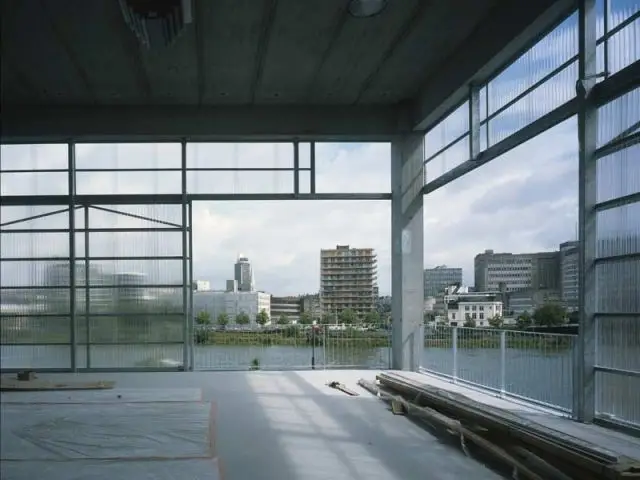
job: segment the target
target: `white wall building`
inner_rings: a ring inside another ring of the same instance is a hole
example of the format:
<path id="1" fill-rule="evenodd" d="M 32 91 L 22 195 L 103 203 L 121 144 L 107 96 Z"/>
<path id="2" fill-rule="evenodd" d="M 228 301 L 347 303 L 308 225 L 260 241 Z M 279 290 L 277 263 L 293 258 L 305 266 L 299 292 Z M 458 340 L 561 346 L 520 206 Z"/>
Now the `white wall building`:
<path id="1" fill-rule="evenodd" d="M 475 321 L 477 327 L 489 327 L 488 320 L 495 316 L 502 316 L 502 301 L 483 301 L 480 299 L 469 299 L 469 302 L 466 299 L 455 302 L 447 307 L 447 319 L 449 326 L 463 326 L 467 318 Z"/>
<path id="2" fill-rule="evenodd" d="M 229 317 L 230 324 L 233 324 L 237 315 L 241 313 L 245 313 L 249 316 L 251 324 L 255 324 L 256 315 L 264 309 L 271 318 L 270 306 L 271 304 L 271 295 L 263 292 L 232 292 L 210 291 L 199 292 L 195 291 L 193 297 L 193 310 L 195 315 L 202 311 L 206 311 L 210 314 L 212 323 L 215 323 L 218 316 L 222 313 L 226 313 Z"/>
<path id="3" fill-rule="evenodd" d="M 463 326 L 467 319 L 475 321 L 476 327 L 489 327 L 489 319 L 496 316 L 503 317 L 503 304 L 500 299 L 500 292 L 469 292 L 467 287 L 461 287 L 457 288 L 451 287 L 447 289 L 444 299 L 446 308 L 446 318 L 449 326 Z"/>
<path id="4" fill-rule="evenodd" d="M 195 283 L 195 290 L 198 291 L 207 291 L 211 290 L 211 286 L 209 281 L 205 280 L 196 280 Z"/>

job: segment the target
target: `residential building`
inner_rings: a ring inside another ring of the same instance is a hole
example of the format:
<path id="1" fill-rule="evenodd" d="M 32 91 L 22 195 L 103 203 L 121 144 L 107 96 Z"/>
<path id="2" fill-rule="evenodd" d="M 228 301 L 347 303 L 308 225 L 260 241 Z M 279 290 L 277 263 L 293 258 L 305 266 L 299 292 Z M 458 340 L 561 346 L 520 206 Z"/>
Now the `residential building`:
<path id="1" fill-rule="evenodd" d="M 561 277 L 560 281 L 561 299 L 568 311 L 577 311 L 578 307 L 579 266 L 579 253 L 578 249 L 579 243 L 576 241 L 569 241 L 560 244 L 560 273 Z"/>
<path id="2" fill-rule="evenodd" d="M 282 297 L 271 296 L 270 305 L 271 315 L 274 321 L 276 321 L 282 316 L 287 317 L 290 323 L 296 323 L 299 321 L 302 310 L 302 301 L 301 297 L 292 296 Z"/>
<path id="3" fill-rule="evenodd" d="M 424 294 L 425 298 L 432 297 L 436 297 L 442 293 L 446 287 L 453 285 L 462 285 L 462 281 L 463 275 L 462 268 L 447 267 L 445 264 L 434 268 L 424 269 Z"/>
<path id="4" fill-rule="evenodd" d="M 308 294 L 301 296 L 301 308 L 302 312 L 309 312 L 314 320 L 319 321 L 322 315 L 322 311 L 320 302 L 320 298 L 318 294 Z"/>
<path id="5" fill-rule="evenodd" d="M 255 285 L 253 272 L 251 264 L 249 261 L 248 257 L 244 256 L 240 254 L 234 268 L 234 278 L 238 286 L 238 291 L 243 292 L 251 292 L 255 291 Z"/>
<path id="6" fill-rule="evenodd" d="M 559 289 L 560 269 L 559 252 L 546 252 L 515 254 L 511 253 L 496 253 L 492 250 L 487 250 L 483 253 L 476 255 L 474 263 L 475 289 L 480 292 L 499 290 L 501 282 L 505 284 L 505 291 L 509 292 L 528 289 Z"/>
<path id="7" fill-rule="evenodd" d="M 449 326 L 463 326 L 467 320 L 474 320 L 477 327 L 489 327 L 489 319 L 497 316 L 502 317 L 503 313 L 503 306 L 499 292 L 470 292 L 467 287 L 450 287 L 444 295 L 444 300 L 446 307 L 446 318 Z"/>
<path id="8" fill-rule="evenodd" d="M 244 313 L 248 315 L 250 320 L 250 324 L 255 324 L 256 315 L 264 309 L 271 318 L 271 295 L 264 292 L 248 292 L 196 291 L 193 295 L 193 311 L 195 316 L 202 311 L 208 312 L 214 324 L 220 313 L 226 313 L 229 317 L 230 324 L 234 323 L 236 318 L 240 313 Z"/>
<path id="9" fill-rule="evenodd" d="M 359 316 L 363 316 L 376 309 L 377 289 L 377 257 L 373 248 L 352 248 L 348 245 L 337 245 L 335 249 L 322 249 L 320 257 L 321 269 L 320 288 L 320 295 L 322 311 L 332 315 L 339 315 L 344 310 L 351 309 Z"/>

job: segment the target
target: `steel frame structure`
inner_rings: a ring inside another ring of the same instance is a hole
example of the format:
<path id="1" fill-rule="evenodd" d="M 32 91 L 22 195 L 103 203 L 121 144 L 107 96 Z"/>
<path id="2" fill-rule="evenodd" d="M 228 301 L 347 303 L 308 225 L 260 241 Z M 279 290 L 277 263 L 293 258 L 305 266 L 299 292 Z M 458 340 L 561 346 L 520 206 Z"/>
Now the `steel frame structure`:
<path id="1" fill-rule="evenodd" d="M 314 135 L 291 138 L 284 129 L 271 136 L 243 134 L 242 140 L 265 141 L 287 140 L 294 144 L 294 168 L 294 181 L 291 194 L 197 194 L 187 192 L 186 169 L 186 140 L 198 140 L 198 132 L 182 138 L 181 193 L 164 195 L 77 195 L 74 186 L 76 170 L 74 144 L 69 142 L 69 195 L 25 196 L 3 196 L 0 205 L 60 205 L 72 209 L 103 204 L 174 204 L 182 206 L 183 258 L 183 310 L 191 318 L 189 286 L 192 279 L 192 242 L 189 228 L 193 202 L 198 200 L 221 201 L 250 200 L 392 200 L 393 307 L 394 329 L 393 368 L 408 368 L 415 365 L 417 352 L 408 353 L 408 348 L 414 349 L 416 296 L 407 290 L 409 285 L 421 288 L 422 277 L 411 268 L 411 262 L 422 258 L 411 245 L 422 244 L 421 218 L 423 197 L 484 165 L 573 116 L 577 116 L 580 148 L 579 193 L 580 294 L 581 322 L 576 383 L 574 391 L 574 414 L 578 420 L 591 421 L 596 417 L 594 382 L 598 371 L 638 377 L 638 372 L 598 365 L 596 361 L 596 317 L 623 314 L 618 312 L 598 312 L 595 265 L 606 260 L 596 257 L 597 212 L 640 202 L 640 193 L 636 192 L 598 204 L 595 195 L 596 175 L 595 166 L 597 159 L 640 143 L 640 135 L 637 124 L 596 149 L 597 109 L 638 87 L 640 62 L 636 61 L 613 75 L 596 71 L 595 54 L 598 45 L 607 43 L 612 36 L 640 18 L 640 13 L 635 13 L 614 28 L 606 29 L 603 37 L 596 39 L 595 0 L 579 0 L 579 52 L 501 107 L 481 121 L 479 91 L 512 62 L 501 65 L 482 83 L 467 84 L 469 105 L 469 130 L 432 155 L 424 159 L 424 133 L 397 133 L 397 113 L 381 109 L 363 110 L 361 116 L 372 128 L 368 131 L 356 128 L 350 140 L 371 141 L 390 141 L 392 145 L 392 192 L 367 194 L 315 193 L 315 141 L 347 139 L 341 134 Z M 488 122 L 575 62 L 579 67 L 577 95 L 506 138 L 481 150 L 481 130 Z M 468 160 L 431 181 L 417 183 L 416 174 L 423 174 L 425 165 L 468 134 L 470 138 Z M 300 169 L 298 148 L 301 140 L 312 141 L 311 167 Z M 75 227 L 74 215 L 69 215 L 70 257 L 74 258 L 76 232 L 88 231 Z M 310 193 L 301 193 L 299 172 L 308 169 L 311 178 Z M 454 109 L 450 108 L 422 124 L 421 129 L 434 125 Z M 240 139 L 226 127 L 217 141 Z M 193 367 L 193 351 L 185 347 L 184 364 Z M 156 141 L 178 140 L 175 135 L 155 136 Z M 192 333 L 192 322 L 185 322 L 185 339 Z M 107 136 L 96 141 L 118 140 L 107 132 Z M 200 171 L 248 170 L 211 168 Z M 640 317 L 640 312 L 625 312 L 624 314 Z M 605 78 L 599 84 L 594 80 L 601 75 Z M 94 125 L 99 109 L 92 114 Z M 532 47 L 530 42 L 521 53 Z M 608 53 L 605 47 L 605 66 Z M 415 159 L 421 154 L 419 165 Z"/>

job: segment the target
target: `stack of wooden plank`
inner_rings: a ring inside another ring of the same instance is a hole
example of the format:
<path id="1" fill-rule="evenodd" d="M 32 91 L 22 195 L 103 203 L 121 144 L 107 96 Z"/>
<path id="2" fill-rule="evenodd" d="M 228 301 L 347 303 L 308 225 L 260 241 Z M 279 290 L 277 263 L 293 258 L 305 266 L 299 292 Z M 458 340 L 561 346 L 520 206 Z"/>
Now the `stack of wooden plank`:
<path id="1" fill-rule="evenodd" d="M 398 411 L 398 404 L 402 404 L 406 413 L 413 414 L 445 427 L 449 432 L 460 436 L 464 449 L 464 439 L 480 447 L 494 456 L 506 462 L 519 472 L 521 478 L 544 479 L 623 479 L 640 478 L 640 466 L 638 462 L 577 438 L 547 427 L 517 414 L 481 403 L 462 395 L 411 380 L 400 373 L 386 372 L 378 375 L 376 385 L 364 381 L 359 384 L 395 405 L 394 413 Z"/>

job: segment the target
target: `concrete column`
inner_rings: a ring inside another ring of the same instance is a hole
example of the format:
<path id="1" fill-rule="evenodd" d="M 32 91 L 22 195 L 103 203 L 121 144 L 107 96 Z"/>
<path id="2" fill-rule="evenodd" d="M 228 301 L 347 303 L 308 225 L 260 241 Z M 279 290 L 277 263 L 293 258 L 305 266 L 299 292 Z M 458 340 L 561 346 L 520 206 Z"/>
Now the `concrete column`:
<path id="1" fill-rule="evenodd" d="M 391 368 L 401 370 L 417 370 L 420 365 L 424 342 L 420 333 L 423 320 L 424 290 L 423 265 L 423 238 L 424 232 L 422 187 L 424 182 L 424 134 L 411 134 L 399 137 L 392 142 L 391 154 L 392 205 L 392 345 Z"/>

